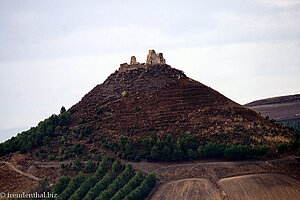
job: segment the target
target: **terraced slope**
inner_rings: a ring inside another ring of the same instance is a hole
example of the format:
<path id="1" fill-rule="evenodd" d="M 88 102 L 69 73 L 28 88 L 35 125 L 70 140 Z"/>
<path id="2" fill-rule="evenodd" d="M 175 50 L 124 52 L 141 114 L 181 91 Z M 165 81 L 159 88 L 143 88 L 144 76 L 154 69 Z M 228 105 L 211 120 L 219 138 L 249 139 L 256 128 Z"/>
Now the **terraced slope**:
<path id="1" fill-rule="evenodd" d="M 167 65 L 156 65 L 145 68 L 140 68 L 124 71 L 117 71 L 109 76 L 103 84 L 98 85 L 81 99 L 82 100 L 71 108 L 73 126 L 77 125 L 79 121 L 82 125 L 91 125 L 96 135 L 104 135 L 115 141 L 122 135 L 126 135 L 133 139 L 139 140 L 144 136 L 148 137 L 153 131 L 163 136 L 170 134 L 176 137 L 181 137 L 185 131 L 196 134 L 204 142 L 211 141 L 222 142 L 226 141 L 230 143 L 234 142 L 238 143 L 274 145 L 276 142 L 289 140 L 291 134 L 287 132 L 283 136 L 278 134 L 285 131 L 281 125 L 270 122 L 256 112 L 240 105 L 232 101 L 216 91 L 200 83 L 185 76 L 184 72 L 174 69 Z M 278 137 L 274 137 L 277 133 Z"/>

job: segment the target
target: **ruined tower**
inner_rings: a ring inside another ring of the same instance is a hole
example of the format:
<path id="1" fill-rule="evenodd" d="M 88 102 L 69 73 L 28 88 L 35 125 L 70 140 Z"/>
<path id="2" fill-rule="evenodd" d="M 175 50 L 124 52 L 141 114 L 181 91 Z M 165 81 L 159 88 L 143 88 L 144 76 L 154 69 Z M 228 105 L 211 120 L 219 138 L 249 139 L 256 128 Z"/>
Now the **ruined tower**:
<path id="1" fill-rule="evenodd" d="M 166 62 L 164 58 L 163 59 L 163 54 L 161 53 L 156 54 L 155 50 L 149 50 L 148 56 L 147 57 L 146 64 L 152 65 L 159 64 L 166 64 Z"/>
<path id="2" fill-rule="evenodd" d="M 164 58 L 162 53 L 157 53 L 153 50 L 149 50 L 149 54 L 148 52 L 146 63 L 140 63 L 136 61 L 136 57 L 131 55 L 130 64 L 125 63 L 121 64 L 119 70 L 122 71 L 130 70 L 140 68 L 146 68 L 152 65 L 162 64 L 166 64 L 166 62 Z"/>
<path id="3" fill-rule="evenodd" d="M 136 57 L 135 56 L 131 56 L 130 65 L 138 64 L 140 63 L 136 62 Z"/>

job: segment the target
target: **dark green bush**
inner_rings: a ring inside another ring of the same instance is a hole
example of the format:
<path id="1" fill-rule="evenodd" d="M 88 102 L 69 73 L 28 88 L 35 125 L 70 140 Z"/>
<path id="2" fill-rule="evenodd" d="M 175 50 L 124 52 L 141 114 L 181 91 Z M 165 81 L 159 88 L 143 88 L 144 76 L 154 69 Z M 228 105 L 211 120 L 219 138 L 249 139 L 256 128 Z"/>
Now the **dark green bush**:
<path id="1" fill-rule="evenodd" d="M 288 149 L 288 143 L 284 142 L 276 146 L 277 149 L 279 154 L 281 154 L 285 153 Z"/>

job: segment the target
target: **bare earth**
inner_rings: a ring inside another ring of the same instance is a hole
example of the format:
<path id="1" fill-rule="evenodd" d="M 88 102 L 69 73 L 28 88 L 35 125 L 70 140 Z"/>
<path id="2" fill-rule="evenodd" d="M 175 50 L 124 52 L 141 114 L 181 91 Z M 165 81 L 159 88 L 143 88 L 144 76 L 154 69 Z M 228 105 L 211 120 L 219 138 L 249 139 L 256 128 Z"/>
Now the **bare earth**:
<path id="1" fill-rule="evenodd" d="M 287 200 L 300 200 L 300 181 L 283 174 L 254 174 L 252 175 L 245 175 L 221 179 L 217 184 L 224 191 L 220 192 L 208 179 L 195 179 L 197 178 L 173 181 L 163 184 L 152 197 L 151 200 L 217 200 L 221 199 L 240 200 Z"/>
<path id="2" fill-rule="evenodd" d="M 300 181 L 282 174 L 258 174 L 254 175 L 248 175 L 226 178 L 219 181 L 219 185 L 223 188 L 228 196 L 228 199 L 235 200 L 241 200 L 239 199 L 248 200 L 299 200 L 300 198 Z M 210 197 L 206 199 L 215 199 Z"/>
<path id="3" fill-rule="evenodd" d="M 35 181 L 39 181 L 41 179 L 31 174 L 24 172 L 23 172 L 17 168 L 12 164 L 9 162 L 4 162 L 0 161 L 0 164 L 2 164 L 6 165 L 13 170 L 18 173 L 26 177 Z"/>
<path id="4" fill-rule="evenodd" d="M 182 163 L 151 163 L 147 162 L 133 163 L 134 168 L 146 172 L 155 171 L 158 178 L 158 187 L 150 199 L 153 200 L 162 200 L 207 199 L 222 199 L 226 200 L 230 199 L 268 199 L 277 199 L 300 200 L 300 167 L 299 158 L 291 157 L 287 157 L 281 159 L 254 161 L 222 162 L 212 162 L 198 161 Z"/>
<path id="5" fill-rule="evenodd" d="M 220 195 L 218 190 L 211 184 L 211 182 L 206 179 L 197 179 L 193 178 L 195 179 L 187 179 L 175 181 L 162 185 L 157 192 L 153 195 L 152 199 L 155 200 L 175 200 L 179 199 L 186 200 L 204 200 L 208 199 L 208 197 L 211 199 L 218 200 L 222 200 L 222 196 Z"/>
<path id="6" fill-rule="evenodd" d="M 232 199 L 267 199 L 277 199 L 300 200 L 300 166 L 299 157 L 290 156 L 284 158 L 269 160 L 258 160 L 233 162 L 223 161 L 195 161 L 175 163 L 151 162 L 131 162 L 134 169 L 149 173 L 155 170 L 157 178 L 157 186 L 148 199 L 155 200 L 180 200 L 209 199 L 216 200 L 221 199 L 225 200 Z M 55 183 L 62 174 L 60 167 L 62 163 L 66 164 L 71 161 L 60 162 L 54 161 L 47 162 L 35 161 L 20 155 L 15 154 L 10 157 L 3 158 L 0 164 L 0 192 L 26 192 L 42 178 L 48 176 L 51 185 Z M 121 161 L 125 164 L 129 161 Z"/>
<path id="7" fill-rule="evenodd" d="M 3 163 L 1 163 L 0 166 L 0 192 L 2 192 L 9 193 L 7 192 L 14 193 L 29 192 L 31 186 L 35 185 L 38 182 L 28 177 L 23 174 L 17 172 Z"/>

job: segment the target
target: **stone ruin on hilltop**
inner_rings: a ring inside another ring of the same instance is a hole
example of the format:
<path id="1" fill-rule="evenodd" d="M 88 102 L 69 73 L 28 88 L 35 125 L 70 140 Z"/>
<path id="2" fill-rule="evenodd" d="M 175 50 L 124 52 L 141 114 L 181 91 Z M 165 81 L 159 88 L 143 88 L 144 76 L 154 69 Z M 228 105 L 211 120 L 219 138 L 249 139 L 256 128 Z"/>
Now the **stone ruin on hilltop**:
<path id="1" fill-rule="evenodd" d="M 123 71 L 128 70 L 140 68 L 146 68 L 152 65 L 162 64 L 166 64 L 166 62 L 164 58 L 162 53 L 158 53 L 156 54 L 155 50 L 149 50 L 149 54 L 148 52 L 146 63 L 140 63 L 136 61 L 136 57 L 134 56 L 131 57 L 130 64 L 125 63 L 121 64 L 120 65 L 119 71 Z"/>

